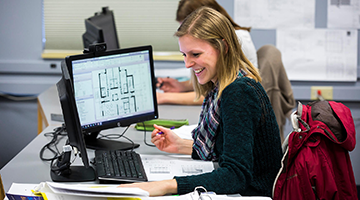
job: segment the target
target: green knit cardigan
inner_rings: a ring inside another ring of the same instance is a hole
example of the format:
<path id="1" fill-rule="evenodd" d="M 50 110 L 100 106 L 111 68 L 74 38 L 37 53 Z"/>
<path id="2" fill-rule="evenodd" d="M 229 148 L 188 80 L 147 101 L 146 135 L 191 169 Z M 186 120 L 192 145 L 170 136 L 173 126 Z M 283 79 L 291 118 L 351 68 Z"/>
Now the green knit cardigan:
<path id="1" fill-rule="evenodd" d="M 243 196 L 271 196 L 273 183 L 280 167 L 282 154 L 279 130 L 271 104 L 267 95 L 260 83 L 246 77 L 236 79 L 236 80 L 224 89 L 221 97 L 220 112 L 220 122 L 216 138 L 215 147 L 215 151 L 219 157 L 218 161 L 219 167 L 211 172 L 198 175 L 178 177 L 174 177 L 178 185 L 178 193 L 181 194 L 192 192 L 196 186 L 203 186 L 209 191 L 213 191 L 219 194 L 240 194 Z M 194 150 L 193 150 L 193 159 L 199 158 Z"/>

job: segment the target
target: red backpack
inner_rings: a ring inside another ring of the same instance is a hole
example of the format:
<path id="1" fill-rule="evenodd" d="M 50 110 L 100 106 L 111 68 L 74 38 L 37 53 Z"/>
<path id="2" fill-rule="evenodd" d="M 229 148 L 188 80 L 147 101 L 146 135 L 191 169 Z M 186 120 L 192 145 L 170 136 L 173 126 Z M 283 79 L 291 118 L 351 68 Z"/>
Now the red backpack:
<path id="1" fill-rule="evenodd" d="M 358 199 L 354 175 L 349 155 L 349 151 L 354 150 L 356 142 L 354 122 L 349 108 L 341 103 L 330 101 L 316 101 L 305 105 L 299 104 L 298 109 L 291 116 L 294 130 L 288 135 L 283 144 L 283 149 L 284 155 L 282 161 L 282 166 L 276 178 L 273 188 L 273 200 L 290 200 L 304 199 L 308 200 L 317 199 L 330 199 L 335 200 Z"/>

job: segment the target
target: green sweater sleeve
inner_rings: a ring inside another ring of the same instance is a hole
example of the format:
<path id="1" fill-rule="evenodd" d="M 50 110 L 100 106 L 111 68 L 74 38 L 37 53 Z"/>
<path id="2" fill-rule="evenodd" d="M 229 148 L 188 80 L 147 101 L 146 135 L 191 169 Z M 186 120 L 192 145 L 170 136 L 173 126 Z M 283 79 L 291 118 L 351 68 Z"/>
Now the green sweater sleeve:
<path id="1" fill-rule="evenodd" d="M 230 194 L 235 193 L 246 194 L 250 187 L 255 187 L 253 182 L 258 174 L 254 172 L 254 167 L 259 159 L 254 157 L 258 154 L 254 153 L 255 141 L 262 143 L 262 141 L 257 141 L 259 133 L 264 128 L 262 118 L 264 111 L 263 100 L 267 105 L 264 107 L 271 107 L 266 95 L 260 84 L 253 81 L 247 78 L 241 78 L 226 87 L 222 94 L 221 98 L 220 113 L 221 119 L 220 126 L 216 140 L 215 149 L 219 156 L 219 168 L 210 173 L 183 177 L 175 177 L 178 184 L 178 192 L 181 194 L 190 192 L 197 186 L 202 185 L 210 191 L 213 191 L 219 194 Z M 266 123 L 271 123 L 277 126 L 275 118 L 270 116 L 270 120 Z M 279 140 L 278 130 L 274 125 L 274 130 L 272 134 L 276 134 Z M 273 161 L 280 161 L 280 153 Z M 276 170 L 273 171 L 272 176 L 276 176 Z M 259 195 L 264 195 L 264 192 L 259 192 Z M 271 160 L 274 157 L 270 155 Z M 255 191 L 258 189 L 250 189 Z"/>

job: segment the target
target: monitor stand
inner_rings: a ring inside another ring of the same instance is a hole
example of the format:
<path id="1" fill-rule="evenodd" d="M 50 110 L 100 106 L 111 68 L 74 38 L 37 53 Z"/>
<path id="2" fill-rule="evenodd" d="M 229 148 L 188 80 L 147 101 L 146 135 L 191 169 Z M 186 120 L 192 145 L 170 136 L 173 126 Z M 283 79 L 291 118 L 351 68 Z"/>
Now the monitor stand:
<path id="1" fill-rule="evenodd" d="M 97 150 L 130 150 L 136 148 L 138 148 L 140 145 L 136 143 L 126 142 L 114 140 L 101 139 L 97 138 L 97 137 L 100 132 L 93 132 L 89 133 L 85 133 L 84 136 L 85 141 L 86 145 L 87 148 Z"/>
<path id="2" fill-rule="evenodd" d="M 71 166 L 71 162 L 70 159 L 71 155 L 71 151 L 67 152 L 64 152 L 57 160 L 55 164 L 51 166 L 51 170 L 50 173 L 52 181 L 57 182 L 75 182 L 92 181 L 96 180 L 95 170 L 91 167 L 79 166 Z"/>

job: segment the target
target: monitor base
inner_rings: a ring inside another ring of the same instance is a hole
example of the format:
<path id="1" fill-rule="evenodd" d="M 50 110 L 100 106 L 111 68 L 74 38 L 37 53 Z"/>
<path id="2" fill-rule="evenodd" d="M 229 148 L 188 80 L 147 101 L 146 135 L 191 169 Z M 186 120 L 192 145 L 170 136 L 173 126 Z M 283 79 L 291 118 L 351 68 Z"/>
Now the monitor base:
<path id="1" fill-rule="evenodd" d="M 71 171 L 70 174 L 64 175 L 59 174 L 52 170 L 51 171 L 50 173 L 52 181 L 57 182 L 76 182 L 95 181 L 96 179 L 95 170 L 91 167 L 87 168 L 84 166 L 70 166 L 69 170 Z"/>
<path id="2" fill-rule="evenodd" d="M 85 138 L 86 149 L 87 148 L 95 150 L 129 150 L 134 149 L 139 147 L 140 145 L 136 143 L 125 142 L 112 140 L 100 139 Z"/>
<path id="3" fill-rule="evenodd" d="M 129 150 L 137 148 L 141 145 L 140 144 L 128 142 L 121 141 L 115 140 L 102 139 L 98 138 L 98 136 L 100 132 L 91 132 L 86 134 L 84 134 L 84 136 L 86 147 L 87 148 L 95 150 Z"/>

